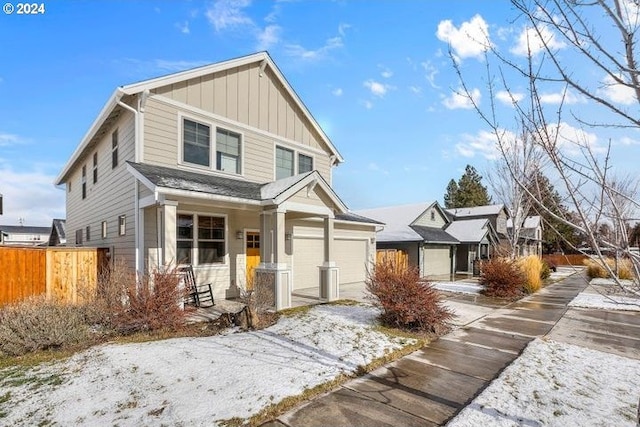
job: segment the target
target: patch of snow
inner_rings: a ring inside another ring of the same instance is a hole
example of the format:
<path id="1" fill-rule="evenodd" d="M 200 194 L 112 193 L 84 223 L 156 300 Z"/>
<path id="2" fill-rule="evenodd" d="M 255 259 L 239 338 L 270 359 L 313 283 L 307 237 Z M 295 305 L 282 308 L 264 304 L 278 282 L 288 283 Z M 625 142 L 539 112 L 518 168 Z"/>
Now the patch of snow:
<path id="1" fill-rule="evenodd" d="M 479 294 L 483 287 L 477 284 L 462 282 L 432 282 L 432 286 L 439 290 L 458 293 Z"/>
<path id="2" fill-rule="evenodd" d="M 501 375 L 470 404 L 448 423 L 447 427 L 478 426 L 577 426 L 586 425 L 635 426 L 640 392 L 640 361 L 567 344 L 537 339 L 530 343 L 521 356 L 503 371 Z"/>
<path id="3" fill-rule="evenodd" d="M 617 285 L 613 279 L 605 278 L 595 278 L 590 281 L 590 285 L 603 286 L 608 287 L 613 286 L 617 286 Z M 620 284 L 625 287 L 632 287 L 634 284 L 634 282 L 630 280 L 620 280 Z"/>
<path id="4" fill-rule="evenodd" d="M 590 293 L 582 292 L 575 297 L 569 304 L 569 307 L 590 308 L 627 311 L 640 311 L 640 299 L 636 298 L 614 295 L 603 295 L 595 293 Z"/>
<path id="5" fill-rule="evenodd" d="M 28 378 L 60 378 L 63 384 L 33 386 L 35 380 L 21 385 L 7 380 L 8 369 L 0 370 L 0 388 L 3 393 L 10 393 L 7 401 L 0 404 L 0 411 L 5 413 L 2 423 L 15 426 L 43 424 L 70 425 L 116 425 L 124 426 L 169 425 L 210 426 L 235 417 L 246 419 L 272 404 L 345 374 L 352 374 L 358 367 L 413 341 L 405 338 L 390 338 L 374 329 L 378 310 L 368 305 L 344 306 L 323 305 L 312 308 L 307 313 L 281 318 L 277 324 L 265 330 L 198 338 L 183 338 L 144 343 L 102 345 L 78 354 L 65 361 L 36 367 L 23 374 Z"/>

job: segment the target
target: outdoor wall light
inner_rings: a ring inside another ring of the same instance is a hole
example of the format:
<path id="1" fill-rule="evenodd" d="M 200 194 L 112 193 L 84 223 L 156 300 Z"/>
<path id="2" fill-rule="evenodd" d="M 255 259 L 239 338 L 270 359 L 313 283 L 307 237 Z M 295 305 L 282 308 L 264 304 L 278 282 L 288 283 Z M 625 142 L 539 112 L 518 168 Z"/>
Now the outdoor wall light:
<path id="1" fill-rule="evenodd" d="M 244 235 L 243 231 L 237 231 L 236 234 L 236 239 L 241 240 L 243 239 Z"/>
<path id="2" fill-rule="evenodd" d="M 290 241 L 292 237 L 291 233 L 285 233 L 285 239 L 286 241 Z"/>

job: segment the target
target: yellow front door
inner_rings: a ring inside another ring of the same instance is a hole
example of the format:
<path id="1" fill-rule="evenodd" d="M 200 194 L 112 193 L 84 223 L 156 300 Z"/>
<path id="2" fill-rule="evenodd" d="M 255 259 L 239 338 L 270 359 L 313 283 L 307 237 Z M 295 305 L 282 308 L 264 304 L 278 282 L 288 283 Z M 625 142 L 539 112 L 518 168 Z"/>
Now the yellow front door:
<path id="1" fill-rule="evenodd" d="M 246 232 L 246 239 L 246 289 L 251 290 L 253 289 L 255 274 L 255 268 L 260 264 L 260 234 L 257 232 Z"/>

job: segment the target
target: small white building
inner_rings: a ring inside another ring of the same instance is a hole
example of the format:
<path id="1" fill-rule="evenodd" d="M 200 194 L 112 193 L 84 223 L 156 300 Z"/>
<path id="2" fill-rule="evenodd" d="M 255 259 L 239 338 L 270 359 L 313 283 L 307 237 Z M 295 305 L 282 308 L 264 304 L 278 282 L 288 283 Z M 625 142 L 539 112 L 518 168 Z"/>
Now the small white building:
<path id="1" fill-rule="evenodd" d="M 0 245 L 25 245 L 36 246 L 46 244 L 49 240 L 51 227 L 39 226 L 5 225 L 0 225 Z"/>

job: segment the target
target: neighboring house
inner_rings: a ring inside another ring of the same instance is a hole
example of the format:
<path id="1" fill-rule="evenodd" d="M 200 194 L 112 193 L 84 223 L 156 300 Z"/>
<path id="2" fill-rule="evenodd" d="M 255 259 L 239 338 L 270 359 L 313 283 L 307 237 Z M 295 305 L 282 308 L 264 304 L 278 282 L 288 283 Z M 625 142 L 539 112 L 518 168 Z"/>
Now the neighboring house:
<path id="1" fill-rule="evenodd" d="M 415 204 L 377 208 L 357 211 L 360 215 L 377 220 L 385 224 L 384 229 L 377 234 L 377 251 L 395 250 L 407 255 L 410 265 L 418 266 L 422 277 L 444 277 L 448 279 L 455 270 L 456 251 L 459 241 L 445 230 L 451 222 L 444 211 L 437 202 Z"/>
<path id="2" fill-rule="evenodd" d="M 0 245 L 22 245 L 37 246 L 47 243 L 51 229 L 50 227 L 13 225 L 0 225 Z"/>
<path id="3" fill-rule="evenodd" d="M 66 221 L 63 219 L 53 219 L 49 237 L 48 246 L 66 246 Z"/>
<path id="4" fill-rule="evenodd" d="M 450 225 L 446 228 L 446 232 L 456 238 L 460 243 L 457 248 L 455 263 L 456 267 L 455 273 L 474 273 L 474 260 L 479 259 L 486 259 L 492 256 L 499 242 L 499 237 L 490 220 L 486 218 L 474 218 L 472 219 L 457 219 L 452 221 Z"/>
<path id="5" fill-rule="evenodd" d="M 139 272 L 191 263 L 199 283 L 211 283 L 216 298 L 235 297 L 252 286 L 254 274 L 273 286 L 276 309 L 290 307 L 291 293 L 304 288 L 317 288 L 318 296 L 329 301 L 339 297 L 339 284 L 364 281 L 375 256 L 375 232 L 380 223 L 351 213 L 332 188 L 332 169 L 344 160 L 267 53 L 263 52 L 117 88 L 55 181 L 66 186 L 66 225 L 71 237 L 66 245 L 110 247 L 112 259 L 122 259 Z"/>
<path id="6" fill-rule="evenodd" d="M 451 219 L 456 220 L 483 219 L 488 219 L 500 239 L 504 240 L 508 238 L 507 231 L 507 222 L 510 217 L 509 211 L 507 209 L 504 204 L 497 204 L 493 205 L 488 205 L 463 208 L 445 209 Z"/>
<path id="7" fill-rule="evenodd" d="M 542 256 L 542 242 L 543 224 L 540 216 L 529 216 L 524 220 L 515 250 L 515 256 L 522 256 L 535 255 Z M 511 234 L 513 229 L 512 219 L 510 218 L 507 223 L 507 229 L 509 234 Z"/>

